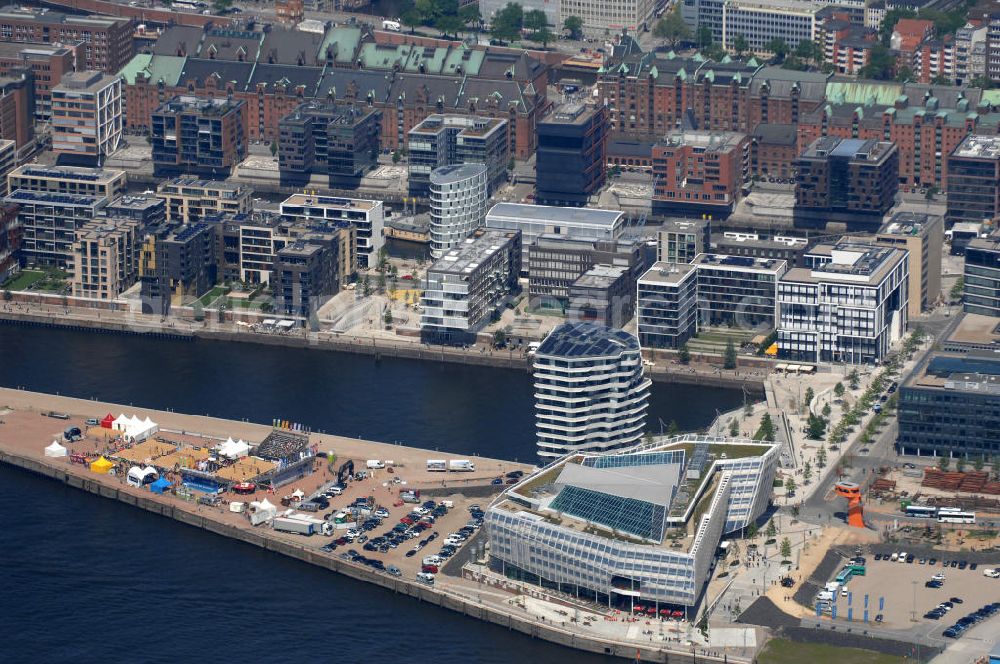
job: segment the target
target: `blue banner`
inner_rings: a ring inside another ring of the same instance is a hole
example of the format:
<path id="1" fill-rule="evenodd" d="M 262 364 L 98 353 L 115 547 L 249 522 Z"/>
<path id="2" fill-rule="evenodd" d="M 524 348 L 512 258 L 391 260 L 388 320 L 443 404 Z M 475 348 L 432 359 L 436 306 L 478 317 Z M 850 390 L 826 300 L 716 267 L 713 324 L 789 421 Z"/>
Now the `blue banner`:
<path id="1" fill-rule="evenodd" d="M 880 596 L 879 601 L 879 610 L 881 613 L 884 609 L 884 596 Z"/>

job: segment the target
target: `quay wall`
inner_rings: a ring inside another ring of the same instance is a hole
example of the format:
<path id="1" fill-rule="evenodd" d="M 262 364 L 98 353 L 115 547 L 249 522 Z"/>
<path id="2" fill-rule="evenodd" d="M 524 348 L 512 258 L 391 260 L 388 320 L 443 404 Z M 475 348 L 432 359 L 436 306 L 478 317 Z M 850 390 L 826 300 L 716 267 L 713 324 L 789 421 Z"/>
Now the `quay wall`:
<path id="1" fill-rule="evenodd" d="M 222 341 L 334 351 L 368 355 L 380 359 L 388 357 L 455 363 L 530 371 L 530 364 L 527 358 L 502 351 L 490 353 L 444 346 L 428 346 L 407 342 L 396 343 L 386 339 L 365 339 L 347 336 L 319 336 L 315 333 L 279 334 L 267 334 L 219 329 L 207 324 L 201 328 L 166 327 L 131 317 L 124 319 L 104 319 L 80 316 L 61 317 L 42 312 L 14 310 L 8 311 L 0 310 L 0 324 L 48 327 L 103 333 L 158 336 L 163 338 L 188 339 L 199 338 Z M 710 387 L 730 388 L 741 387 L 752 395 L 764 397 L 763 375 L 739 376 L 734 372 L 674 371 L 658 365 L 647 373 L 654 382 L 674 383 Z"/>
<path id="2" fill-rule="evenodd" d="M 38 459 L 0 450 L 0 463 L 34 473 L 90 493 L 118 501 L 185 524 L 336 572 L 357 580 L 373 584 L 399 594 L 507 628 L 535 638 L 583 651 L 625 659 L 670 664 L 695 664 L 699 662 L 743 662 L 737 658 L 720 658 L 701 653 L 694 654 L 646 647 L 603 639 L 538 622 L 516 613 L 499 610 L 414 581 L 382 574 L 295 544 L 269 537 L 265 531 L 247 529 L 220 522 L 207 515 L 189 512 L 154 498 L 129 493 L 87 477 L 74 467 L 60 468 Z"/>

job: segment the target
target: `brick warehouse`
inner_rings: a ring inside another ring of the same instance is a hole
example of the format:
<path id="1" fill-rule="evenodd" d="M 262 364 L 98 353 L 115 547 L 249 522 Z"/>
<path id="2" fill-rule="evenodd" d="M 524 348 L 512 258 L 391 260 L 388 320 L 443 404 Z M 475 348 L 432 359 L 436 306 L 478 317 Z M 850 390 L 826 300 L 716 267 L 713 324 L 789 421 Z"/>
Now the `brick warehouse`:
<path id="1" fill-rule="evenodd" d="M 372 32 L 358 27 L 336 27 L 323 36 L 273 27 L 267 32 L 189 28 L 174 26 L 161 36 L 151 54 L 137 54 L 122 71 L 126 86 L 126 119 L 129 129 L 148 129 L 153 110 L 175 95 L 231 97 L 246 101 L 249 139 L 278 139 L 280 121 L 306 100 L 318 99 L 350 104 L 366 104 L 382 111 L 382 148 L 405 148 L 407 132 L 432 113 L 468 113 L 508 120 L 510 152 L 523 160 L 535 150 L 535 124 L 550 106 L 545 93 L 548 80 L 548 66 L 525 53 L 499 49 L 472 49 L 451 42 L 444 46 L 389 45 L 376 43 Z"/>

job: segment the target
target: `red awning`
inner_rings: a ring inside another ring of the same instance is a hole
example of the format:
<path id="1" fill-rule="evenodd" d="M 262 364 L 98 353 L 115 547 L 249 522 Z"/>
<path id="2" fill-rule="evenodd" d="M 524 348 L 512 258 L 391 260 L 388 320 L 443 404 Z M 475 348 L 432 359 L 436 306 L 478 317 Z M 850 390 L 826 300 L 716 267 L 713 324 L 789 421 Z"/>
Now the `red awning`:
<path id="1" fill-rule="evenodd" d="M 110 412 L 101 421 L 101 428 L 111 429 L 113 425 L 115 418 Z"/>

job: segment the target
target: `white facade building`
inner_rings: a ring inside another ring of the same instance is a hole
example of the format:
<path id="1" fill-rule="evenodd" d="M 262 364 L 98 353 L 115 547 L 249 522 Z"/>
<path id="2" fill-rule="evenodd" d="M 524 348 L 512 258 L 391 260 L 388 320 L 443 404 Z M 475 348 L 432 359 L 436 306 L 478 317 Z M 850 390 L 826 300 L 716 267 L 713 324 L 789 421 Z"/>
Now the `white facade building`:
<path id="1" fill-rule="evenodd" d="M 766 511 L 778 462 L 778 445 L 739 439 L 686 435 L 610 453 L 574 453 L 526 478 L 503 493 L 488 508 L 485 520 L 490 542 L 490 567 L 506 576 L 537 582 L 557 583 L 562 590 L 629 610 L 634 604 L 694 606 L 702 596 L 721 537 L 753 523 Z"/>
<path id="2" fill-rule="evenodd" d="M 348 222 L 356 227 L 357 260 L 359 268 L 368 268 L 375 267 L 378 261 L 378 255 L 384 244 L 384 207 L 382 201 L 304 194 L 294 194 L 280 204 L 280 211 L 283 218 L 289 221 L 306 222 Z"/>
<path id="3" fill-rule="evenodd" d="M 431 219 L 430 224 L 431 254 L 435 259 L 444 256 L 450 249 L 459 245 L 484 222 L 488 192 L 488 170 L 484 164 L 456 164 L 435 169 L 430 176 L 430 193 Z"/>
<path id="4" fill-rule="evenodd" d="M 545 12 L 550 28 L 558 34 L 569 15 L 582 18 L 585 34 L 606 36 L 608 31 L 620 33 L 624 27 L 633 33 L 652 28 L 655 22 L 653 14 L 658 4 L 652 0 L 611 0 L 607 1 L 595 0 L 525 0 L 522 4 L 524 12 L 539 10 Z M 510 0 L 480 0 L 480 11 L 488 26 L 492 21 L 494 15 L 508 4 Z"/>
<path id="5" fill-rule="evenodd" d="M 856 364 L 880 361 L 906 331 L 908 303 L 908 254 L 906 250 L 855 243 L 848 240 L 835 245 L 817 245 L 805 257 L 807 267 L 788 270 L 778 283 L 779 318 L 777 329 L 778 355 L 782 358 L 813 362 L 837 361 Z"/>
<path id="6" fill-rule="evenodd" d="M 96 166 L 102 163 L 104 158 L 117 150 L 121 142 L 123 134 L 123 90 L 121 77 L 91 71 L 66 73 L 59 84 L 52 88 L 51 97 L 52 150 L 57 153 L 68 153 L 93 159 Z"/>
<path id="7" fill-rule="evenodd" d="M 625 331 L 583 322 L 570 322 L 559 326 L 548 335 L 536 352 L 534 360 L 535 405 L 538 454 L 542 459 L 552 459 L 573 451 L 604 451 L 631 446 L 640 441 L 644 431 L 651 382 L 644 374 L 638 339 Z"/>

